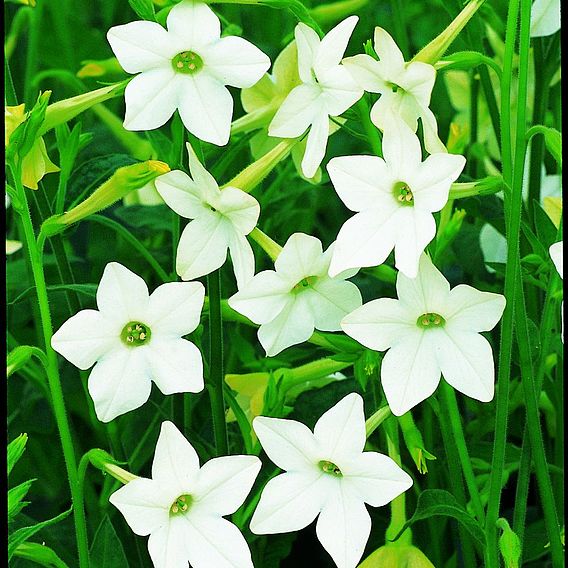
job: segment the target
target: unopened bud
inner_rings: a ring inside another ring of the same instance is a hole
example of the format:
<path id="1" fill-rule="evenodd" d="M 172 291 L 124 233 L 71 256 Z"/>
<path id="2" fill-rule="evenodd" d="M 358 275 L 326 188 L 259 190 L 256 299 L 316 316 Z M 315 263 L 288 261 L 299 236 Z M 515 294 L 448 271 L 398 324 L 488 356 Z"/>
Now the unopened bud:
<path id="1" fill-rule="evenodd" d="M 496 524 L 503 531 L 499 539 L 499 547 L 505 564 L 505 568 L 518 568 L 522 549 L 519 537 L 516 534 L 511 528 L 507 520 L 503 518 L 499 518 Z"/>
<path id="2" fill-rule="evenodd" d="M 354 13 L 361 8 L 367 5 L 370 0 L 338 0 L 340 1 L 320 5 L 310 10 L 311 15 L 315 21 L 322 25 L 332 24 L 341 20 Z"/>
<path id="3" fill-rule="evenodd" d="M 453 183 L 450 188 L 449 199 L 456 199 L 477 196 L 489 195 L 497 193 L 505 188 L 504 179 L 500 176 L 490 176 L 471 182 Z"/>
<path id="4" fill-rule="evenodd" d="M 424 554 L 424 553 L 414 546 L 410 545 L 387 544 L 376 550 L 361 563 L 358 568 L 398 568 L 402 567 L 409 568 L 434 568 L 434 566 Z"/>
<path id="5" fill-rule="evenodd" d="M 93 466 L 102 471 L 111 475 L 122 483 L 125 484 L 137 478 L 137 476 L 120 467 L 119 464 L 123 464 L 125 462 L 119 462 L 110 454 L 104 450 L 96 448 L 90 450 L 86 455 Z"/>
<path id="6" fill-rule="evenodd" d="M 82 66 L 80 70 L 76 74 L 77 77 L 81 79 L 91 77 L 103 77 L 109 75 L 115 75 L 124 73 L 124 72 L 118 61 L 115 57 L 102 60 L 85 60 L 81 62 Z"/>

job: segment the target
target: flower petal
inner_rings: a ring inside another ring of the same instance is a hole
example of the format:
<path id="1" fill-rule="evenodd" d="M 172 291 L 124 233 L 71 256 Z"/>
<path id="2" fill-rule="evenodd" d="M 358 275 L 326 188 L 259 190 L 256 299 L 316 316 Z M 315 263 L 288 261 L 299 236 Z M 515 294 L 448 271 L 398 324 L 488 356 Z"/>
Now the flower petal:
<path id="1" fill-rule="evenodd" d="M 175 41 L 162 26 L 154 22 L 146 21 L 137 21 L 126 24 L 112 27 L 107 33 L 107 39 L 122 68 L 128 73 L 136 73 L 160 67 L 171 68 L 171 59 L 176 55 L 178 46 Z"/>
<path id="2" fill-rule="evenodd" d="M 93 400 L 97 417 L 101 422 L 108 422 L 120 415 L 142 406 L 149 398 L 151 390 L 150 372 L 147 365 L 143 347 L 124 347 L 111 352 L 99 360 L 89 375 L 88 384 L 88 390 Z"/>
<path id="3" fill-rule="evenodd" d="M 203 511 L 203 514 L 224 516 L 232 514 L 242 505 L 250 491 L 261 468 L 261 460 L 255 456 L 241 455 L 233 455 L 214 458 L 204 464 L 200 470 L 197 479 L 197 484 L 192 495 L 196 501 L 191 505 L 197 510 Z"/>
<path id="4" fill-rule="evenodd" d="M 190 50 L 212 43 L 220 38 L 220 20 L 208 5 L 204 3 L 190 0 L 185 0 L 174 5 L 168 15 L 166 22 L 168 31 L 182 41 L 185 49 Z"/>
<path id="5" fill-rule="evenodd" d="M 161 427 L 160 434 L 156 446 L 152 467 L 152 479 L 162 485 L 171 487 L 182 494 L 186 492 L 190 493 L 194 489 L 199 469 L 199 458 L 194 448 L 173 423 L 169 421 L 163 421 Z"/>
<path id="6" fill-rule="evenodd" d="M 555 267 L 561 278 L 563 278 L 563 240 L 558 242 L 554 243 L 549 247 L 549 253 Z"/>
<path id="7" fill-rule="evenodd" d="M 174 170 L 158 177 L 155 181 L 156 188 L 161 197 L 172 210 L 179 215 L 185 218 L 194 219 L 204 212 L 210 209 L 204 202 L 206 200 L 206 196 L 202 186 L 192 180 L 186 173 L 179 170 Z"/>
<path id="8" fill-rule="evenodd" d="M 327 141 L 329 134 L 329 118 L 326 112 L 320 112 L 315 118 L 308 134 L 306 148 L 301 164 L 302 172 L 308 179 L 313 177 L 324 158 L 327 146 Z"/>
<path id="9" fill-rule="evenodd" d="M 207 47 L 203 54 L 204 64 L 209 72 L 225 85 L 242 88 L 251 87 L 258 82 L 270 66 L 270 58 L 250 42 L 240 37 L 228 36 L 220 39 L 212 45 Z"/>
<path id="10" fill-rule="evenodd" d="M 314 435 L 306 425 L 294 420 L 258 416 L 252 421 L 253 428 L 266 454 L 280 468 L 289 471 L 312 471 L 318 458 L 318 447 Z"/>
<path id="11" fill-rule="evenodd" d="M 319 540 L 325 549 L 331 556 L 338 568 L 355 568 L 362 556 L 371 531 L 371 519 L 362 500 L 351 494 L 342 483 L 337 483 L 335 489 L 331 491 L 326 503 L 317 521 L 316 532 Z"/>
<path id="12" fill-rule="evenodd" d="M 429 154 L 446 153 L 447 149 L 439 137 L 436 118 L 432 111 L 427 106 L 420 109 L 420 115 L 422 125 L 424 140 L 424 145 L 426 150 Z"/>
<path id="13" fill-rule="evenodd" d="M 230 225 L 219 213 L 207 212 L 190 222 L 183 231 L 178 245 L 176 261 L 176 271 L 183 280 L 191 280 L 209 274 L 225 263 L 229 241 Z"/>
<path id="14" fill-rule="evenodd" d="M 322 256 L 323 252 L 321 241 L 315 237 L 302 233 L 294 233 L 289 237 L 282 250 L 275 261 L 275 267 L 278 274 L 288 280 L 292 286 L 296 284 L 305 277 L 316 275 L 312 272 L 318 264 Z"/>
<path id="15" fill-rule="evenodd" d="M 457 333 L 444 330 L 443 334 L 438 341 L 436 355 L 444 379 L 457 390 L 470 397 L 483 402 L 488 402 L 492 400 L 494 395 L 494 363 L 492 350 L 490 344 L 483 336 L 476 333 L 464 332 Z"/>
<path id="16" fill-rule="evenodd" d="M 322 458 L 336 464 L 341 469 L 344 463 L 349 463 L 353 456 L 363 452 L 366 440 L 364 409 L 362 397 L 356 393 L 351 393 L 342 399 L 320 417 L 314 427 L 314 435 L 320 447 Z"/>
<path id="17" fill-rule="evenodd" d="M 362 96 L 364 92 L 354 80 L 348 70 L 342 66 L 339 66 L 320 73 L 320 84 L 323 88 L 322 100 L 326 113 L 331 116 L 339 116 L 356 103 Z"/>
<path id="18" fill-rule="evenodd" d="M 341 326 L 345 333 L 358 341 L 366 347 L 379 351 L 384 351 L 401 340 L 410 333 L 416 329 L 416 319 L 420 315 L 413 312 L 400 301 L 389 298 L 381 298 L 367 303 L 352 312 L 343 318 Z"/>
<path id="19" fill-rule="evenodd" d="M 342 65 L 346 68 L 353 78 L 361 88 L 368 92 L 377 93 L 383 93 L 388 87 L 386 81 L 383 77 L 384 65 L 370 56 L 365 54 L 359 54 L 352 57 L 347 57 L 342 61 Z"/>
<path id="20" fill-rule="evenodd" d="M 250 244 L 245 236 L 233 231 L 230 235 L 229 240 L 229 251 L 234 272 L 237 282 L 237 286 L 240 290 L 254 277 L 255 267 L 254 253 Z"/>
<path id="21" fill-rule="evenodd" d="M 320 79 L 319 74 L 328 69 L 339 65 L 346 50 L 350 38 L 357 23 L 359 18 L 356 16 L 352 15 L 342 21 L 328 32 L 321 41 L 317 50 L 313 65 L 313 68 Z"/>
<path id="22" fill-rule="evenodd" d="M 187 538 L 184 523 L 179 523 L 176 517 L 174 522 L 170 522 L 160 528 L 152 533 L 148 541 L 148 549 L 154 568 L 187 568 L 188 564 L 185 539 Z"/>
<path id="23" fill-rule="evenodd" d="M 390 409 L 394 415 L 399 416 L 405 413 L 434 393 L 440 381 L 440 368 L 436 359 L 437 335 L 437 330 L 420 331 L 417 327 L 415 331 L 399 341 L 387 352 L 382 362 L 381 371 L 381 381 Z"/>
<path id="24" fill-rule="evenodd" d="M 346 483 L 356 490 L 362 500 L 374 507 L 379 507 L 387 504 L 411 487 L 413 483 L 412 479 L 394 460 L 387 456 L 376 452 L 365 452 L 344 466 L 342 472 Z"/>
<path id="25" fill-rule="evenodd" d="M 260 213 L 260 206 L 257 200 L 252 196 L 238 188 L 229 186 L 225 188 L 220 192 L 217 204 L 217 208 L 222 214 L 228 218 L 239 233 L 246 235 L 252 231 L 257 224 Z"/>
<path id="26" fill-rule="evenodd" d="M 386 162 L 393 173 L 396 176 L 402 181 L 406 181 L 420 165 L 422 156 L 419 139 L 403 119 L 394 118 L 389 121 L 389 126 L 385 131 L 383 139 L 383 154 Z"/>
<path id="27" fill-rule="evenodd" d="M 561 4 L 560 0 L 535 0 L 532 5 L 531 10 L 531 16 L 530 37 L 541 37 L 551 35 L 557 32 L 561 26 L 560 8 Z"/>
<path id="28" fill-rule="evenodd" d="M 230 136 L 230 127 L 233 110 L 233 100 L 227 88 L 217 79 L 206 73 L 202 72 L 195 75 L 185 75 L 179 98 L 179 112 L 183 123 L 190 132 L 202 140 L 220 146 L 226 145 Z"/>
<path id="29" fill-rule="evenodd" d="M 106 353 L 119 344 L 121 327 L 114 326 L 107 322 L 97 310 L 87 309 L 79 312 L 67 320 L 57 331 L 53 336 L 51 342 L 53 349 L 78 368 L 84 370 L 89 368 Z"/>
<path id="30" fill-rule="evenodd" d="M 430 103 L 431 94 L 433 89 L 436 77 L 436 71 L 434 67 L 426 63 L 417 61 L 408 63 L 405 67 L 404 72 L 400 74 L 397 84 L 405 90 L 405 96 L 412 96 L 421 106 L 428 107 Z"/>
<path id="31" fill-rule="evenodd" d="M 315 284 L 310 289 L 305 292 L 308 298 L 315 321 L 315 326 L 318 330 L 325 331 L 337 331 L 341 330 L 340 322 L 347 314 L 360 306 L 362 302 L 361 293 L 355 284 L 337 279 L 323 278 L 317 280 Z"/>
<path id="32" fill-rule="evenodd" d="M 200 392 L 204 388 L 202 356 L 199 350 L 192 342 L 180 338 L 156 339 L 152 338 L 148 345 L 147 358 L 152 374 L 152 379 L 164 395 L 189 392 Z"/>
<path id="33" fill-rule="evenodd" d="M 446 327 L 450 333 L 455 330 L 477 332 L 488 331 L 494 328 L 500 319 L 505 308 L 506 301 L 504 295 L 488 292 L 484 292 L 467 285 L 461 284 L 452 289 L 449 294 L 447 306 L 444 316 L 446 320 Z"/>
<path id="34" fill-rule="evenodd" d="M 250 527 L 251 531 L 256 534 L 275 534 L 279 533 L 297 531 L 309 525 L 320 512 L 326 501 L 334 479 L 318 470 L 315 466 L 313 472 L 290 472 L 279 475 L 268 482 L 263 491 L 257 507 L 251 520 Z"/>
<path id="35" fill-rule="evenodd" d="M 164 125 L 171 117 L 178 106 L 181 85 L 180 76 L 170 67 L 157 68 L 142 72 L 129 81 L 125 89 L 125 98 L 126 110 L 124 122 L 124 127 L 130 131 L 152 130 Z"/>
<path id="36" fill-rule="evenodd" d="M 312 76 L 312 70 L 317 52 L 320 44 L 320 40 L 318 34 L 310 27 L 305 24 L 300 22 L 296 26 L 294 31 L 297 48 L 297 54 L 299 75 L 303 83 L 312 83 L 314 80 Z"/>
<path id="37" fill-rule="evenodd" d="M 385 67 L 386 76 L 394 76 L 399 74 L 404 68 L 405 64 L 403 54 L 390 34 L 384 29 L 377 26 L 374 32 L 374 48 L 381 62 Z"/>

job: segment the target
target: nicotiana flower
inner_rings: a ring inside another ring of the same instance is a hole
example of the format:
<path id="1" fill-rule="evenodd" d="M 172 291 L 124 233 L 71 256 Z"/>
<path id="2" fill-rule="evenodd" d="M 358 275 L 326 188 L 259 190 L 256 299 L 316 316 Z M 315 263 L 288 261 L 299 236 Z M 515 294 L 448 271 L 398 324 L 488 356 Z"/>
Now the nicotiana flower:
<path id="1" fill-rule="evenodd" d="M 88 378 L 88 390 L 94 402 L 97 418 L 103 422 L 108 422 L 118 416 L 141 406 L 149 399 L 153 380 L 163 394 L 201 391 L 204 387 L 202 358 L 197 346 L 181 337 L 190 333 L 198 326 L 205 293 L 203 285 L 197 282 L 184 283 L 173 282 L 160 285 L 150 296 L 144 280 L 119 263 L 111 262 L 106 266 L 96 294 L 98 310 L 85 309 L 68 319 L 52 337 L 52 348 L 80 369 L 85 370 L 95 365 Z"/>
<path id="2" fill-rule="evenodd" d="M 187 144 L 191 177 L 179 170 L 172 171 L 159 177 L 155 181 L 157 191 L 169 207 L 181 216 L 192 220 L 183 231 L 178 245 L 176 263 L 176 270 L 183 280 L 194 279 L 212 272 L 224 264 L 229 249 L 239 289 L 254 275 L 254 257 L 252 249 L 246 237 L 255 227 L 260 213 L 260 207 L 256 199 L 240 189 L 229 186 L 221 190 L 213 177 L 199 161 L 190 144 Z"/>
<path id="3" fill-rule="evenodd" d="M 269 68 L 270 60 L 264 53 L 243 38 L 232 36 L 220 37 L 220 20 L 206 4 L 189 0 L 182 0 L 172 8 L 167 18 L 167 31 L 156 22 L 138 21 L 111 28 L 106 36 L 123 69 L 129 73 L 140 73 L 128 83 L 125 93 L 126 111 L 124 126 L 130 130 L 152 130 L 166 123 L 177 109 L 186 128 L 201 140 L 224 146 L 228 141 L 234 101 L 225 85 L 237 87 L 249 87 L 256 83 Z"/>
<path id="4" fill-rule="evenodd" d="M 398 299 L 382 298 L 367 303 L 344 318 L 341 325 L 345 332 L 367 347 L 379 351 L 388 350 L 383 359 L 381 369 L 381 381 L 388 403 L 394 415 L 402 415 L 433 394 L 439 383 L 441 374 L 452 387 L 466 395 L 483 402 L 489 402 L 494 396 L 494 364 L 491 346 L 480 332 L 492 330 L 501 317 L 505 306 L 505 297 L 499 294 L 479 291 L 470 286 L 461 284 L 451 290 L 448 281 L 424 253 L 420 260 L 419 272 L 414 280 L 399 272 L 396 284 Z"/>
<path id="5" fill-rule="evenodd" d="M 361 305 L 362 300 L 357 285 L 344 280 L 355 274 L 356 270 L 340 274 L 334 278 L 327 276 L 333 245 L 323 252 L 321 242 L 315 237 L 301 233 L 295 233 L 289 238 L 275 262 L 275 271 L 269 270 L 263 271 L 254 276 L 247 284 L 228 300 L 230 307 L 260 325 L 258 337 L 268 356 L 273 356 L 290 346 L 307 341 L 316 329 L 323 331 L 340 331 L 340 322 L 344 315 Z"/>
<path id="6" fill-rule="evenodd" d="M 559 241 L 559 242 L 552 244 L 549 249 L 549 253 L 554 264 L 561 278 L 563 278 L 563 241 Z M 563 322 L 564 318 L 563 303 L 562 304 L 561 312 L 562 324 L 561 336 L 563 342 L 563 328 L 564 330 Z"/>
<path id="7" fill-rule="evenodd" d="M 200 469 L 198 454 L 172 422 L 167 421 L 162 423 L 152 466 L 152 479 L 138 478 L 131 481 L 110 496 L 110 502 L 118 508 L 135 534 L 142 536 L 149 536 L 148 549 L 155 568 L 187 568 L 189 563 L 194 568 L 253 568 L 250 551 L 245 539 L 236 526 L 222 517 L 234 513 L 244 501 L 251 489 L 261 467 L 261 461 L 255 456 L 242 455 L 218 457 L 206 462 Z"/>
<path id="8" fill-rule="evenodd" d="M 376 452 L 363 452 L 366 440 L 363 400 L 357 393 L 348 395 L 319 418 L 312 433 L 304 424 L 293 420 L 262 417 L 254 418 L 253 427 L 264 450 L 272 461 L 285 472 L 270 480 L 265 487 L 250 525 L 252 532 L 258 534 L 269 534 L 296 531 L 306 527 L 318 517 L 316 532 L 319 540 L 339 568 L 354 568 L 360 560 L 371 530 L 371 520 L 364 503 L 375 507 L 384 506 L 412 486 L 412 479 L 389 457 Z"/>
<path id="9" fill-rule="evenodd" d="M 440 211 L 447 201 L 451 184 L 458 178 L 465 164 L 464 156 L 442 153 L 432 154 L 422 163 L 419 139 L 403 121 L 397 119 L 385 132 L 383 139 L 383 149 L 384 159 L 376 156 L 350 156 L 333 158 L 328 165 L 328 171 L 336 192 L 348 208 L 357 213 L 345 223 L 339 231 L 330 268 L 330 276 L 349 268 L 375 266 L 383 263 L 394 247 L 396 268 L 409 277 L 414 277 L 417 272 L 420 255 L 435 236 L 436 226 L 432 212 Z"/>
<path id="10" fill-rule="evenodd" d="M 376 27 L 374 35 L 374 50 L 380 58 L 379 62 L 365 53 L 343 59 L 343 64 L 365 91 L 376 93 L 380 93 L 380 97 L 371 110 L 371 121 L 384 132 L 393 118 L 401 118 L 415 133 L 418 127 L 418 118 L 422 121 L 425 146 L 428 153 L 446 152 L 446 148 L 438 136 L 436 119 L 429 107 L 432 90 L 435 82 L 436 72 L 434 67 L 426 63 L 417 61 L 405 63 L 404 56 L 389 33 L 380 27 Z"/>
<path id="11" fill-rule="evenodd" d="M 340 63 L 353 30 L 358 20 L 357 16 L 351 16 L 337 25 L 320 40 L 316 32 L 305 24 L 299 23 L 294 30 L 298 54 L 298 66 L 301 83 L 291 91 L 269 125 L 269 135 L 282 138 L 295 138 L 304 134 L 309 127 L 305 154 L 302 163 L 302 171 L 307 178 L 313 178 L 324 157 L 329 133 L 329 117 L 339 116 L 359 100 L 363 94 L 363 90 L 356 84 L 347 70 Z"/>

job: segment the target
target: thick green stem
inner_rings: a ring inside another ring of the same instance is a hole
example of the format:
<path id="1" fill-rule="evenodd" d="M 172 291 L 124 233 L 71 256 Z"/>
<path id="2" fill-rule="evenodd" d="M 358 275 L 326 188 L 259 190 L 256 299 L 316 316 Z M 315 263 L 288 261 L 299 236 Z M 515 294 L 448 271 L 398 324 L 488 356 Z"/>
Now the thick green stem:
<path id="1" fill-rule="evenodd" d="M 228 454 L 228 445 L 223 388 L 224 371 L 223 366 L 223 337 L 221 303 L 220 271 L 218 270 L 207 276 L 207 282 L 209 302 L 209 323 L 210 355 L 208 389 L 211 405 L 216 452 L 218 456 Z"/>

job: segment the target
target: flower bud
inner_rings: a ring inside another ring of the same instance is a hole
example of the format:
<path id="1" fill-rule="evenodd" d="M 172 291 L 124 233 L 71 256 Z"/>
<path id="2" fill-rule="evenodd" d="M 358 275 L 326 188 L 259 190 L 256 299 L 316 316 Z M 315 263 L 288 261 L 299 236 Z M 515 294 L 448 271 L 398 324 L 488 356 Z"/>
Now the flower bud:
<path id="1" fill-rule="evenodd" d="M 90 462 L 93 466 L 102 471 L 111 475 L 122 483 L 125 484 L 139 477 L 121 468 L 118 464 L 122 464 L 125 462 L 120 462 L 107 452 L 101 449 L 95 448 L 86 453 Z"/>
<path id="2" fill-rule="evenodd" d="M 505 185 L 502 176 L 490 176 L 471 182 L 465 182 L 461 183 L 457 182 L 452 184 L 450 190 L 449 199 L 456 199 L 474 196 L 490 195 L 498 192 L 504 189 Z"/>
<path id="3" fill-rule="evenodd" d="M 326 26 L 337 22 L 351 15 L 361 8 L 367 5 L 370 0 L 338 0 L 340 1 L 320 5 L 310 10 L 310 14 L 317 23 Z"/>
<path id="4" fill-rule="evenodd" d="M 499 548 L 503 557 L 505 568 L 518 568 L 521 555 L 521 544 L 519 538 L 509 525 L 506 519 L 501 518 L 496 523 L 497 527 L 503 531 L 499 539 Z"/>
<path id="5" fill-rule="evenodd" d="M 76 74 L 77 77 L 82 79 L 89 77 L 103 77 L 109 75 L 123 74 L 124 72 L 115 56 L 104 60 L 85 60 L 81 62 L 82 66 L 80 70 Z"/>
<path id="6" fill-rule="evenodd" d="M 404 545 L 388 544 L 379 548 L 369 556 L 357 568 L 434 568 L 434 566 L 424 554 L 417 547 L 410 545 Z"/>
<path id="7" fill-rule="evenodd" d="M 436 460 L 436 457 L 424 448 L 424 442 L 421 433 L 416 426 L 413 420 L 411 413 L 407 412 L 397 419 L 402 430 L 404 440 L 408 450 L 418 470 L 421 474 L 425 474 L 428 472 L 427 467 L 427 460 Z"/>

